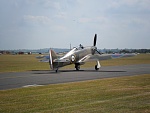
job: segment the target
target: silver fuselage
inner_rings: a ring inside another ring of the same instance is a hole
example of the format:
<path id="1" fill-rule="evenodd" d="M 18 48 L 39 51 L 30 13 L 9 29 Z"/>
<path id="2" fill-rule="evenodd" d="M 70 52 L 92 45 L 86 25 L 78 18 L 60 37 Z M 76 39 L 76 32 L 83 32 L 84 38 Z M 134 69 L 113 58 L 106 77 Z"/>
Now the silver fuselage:
<path id="1" fill-rule="evenodd" d="M 92 54 L 92 51 L 94 47 L 92 46 L 88 47 L 80 48 L 74 48 L 62 57 L 58 59 L 56 59 L 58 60 L 54 62 L 53 65 L 54 68 L 57 68 L 72 64 L 78 64 L 79 62 L 78 61 L 83 58 L 87 55 Z M 80 63 L 80 65 L 84 64 L 85 63 Z"/>

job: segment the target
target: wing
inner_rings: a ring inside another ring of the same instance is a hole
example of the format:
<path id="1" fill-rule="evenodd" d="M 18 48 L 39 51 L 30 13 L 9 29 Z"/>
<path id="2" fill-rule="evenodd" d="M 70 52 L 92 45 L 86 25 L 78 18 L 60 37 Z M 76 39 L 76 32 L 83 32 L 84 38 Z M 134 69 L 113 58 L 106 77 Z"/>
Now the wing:
<path id="1" fill-rule="evenodd" d="M 81 63 L 90 61 L 99 60 L 99 61 L 104 60 L 112 59 L 111 55 L 107 54 L 108 55 L 104 54 L 100 55 L 101 54 L 93 54 L 95 55 L 90 54 L 88 55 L 87 55 L 78 61 L 78 63 Z"/>
<path id="2" fill-rule="evenodd" d="M 95 55 L 90 54 L 88 55 L 87 55 L 79 60 L 78 63 L 82 63 L 95 60 L 99 60 L 99 61 L 113 59 L 127 57 L 131 57 L 137 55 L 135 54 L 100 54 L 102 55 L 98 54 L 93 54 Z"/>
<path id="3" fill-rule="evenodd" d="M 93 54 L 95 55 L 89 54 L 85 56 L 84 57 L 77 61 L 77 63 L 81 63 L 79 64 L 86 62 L 95 60 L 99 60 L 100 56 L 99 54 Z"/>
<path id="4" fill-rule="evenodd" d="M 126 57 L 132 57 L 138 55 L 134 53 L 128 53 L 126 54 L 111 54 L 111 58 L 113 59 Z"/>

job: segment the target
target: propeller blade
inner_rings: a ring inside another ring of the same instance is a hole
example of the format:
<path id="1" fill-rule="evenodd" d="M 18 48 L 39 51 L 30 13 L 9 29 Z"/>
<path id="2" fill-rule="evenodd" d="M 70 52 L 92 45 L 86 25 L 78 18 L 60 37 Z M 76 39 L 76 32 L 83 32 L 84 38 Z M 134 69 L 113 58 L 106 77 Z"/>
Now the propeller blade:
<path id="1" fill-rule="evenodd" d="M 96 35 L 95 33 L 94 40 L 93 46 L 96 46 L 97 37 L 97 33 Z"/>
<path id="2" fill-rule="evenodd" d="M 96 49 L 96 50 L 101 56 L 101 53 Z"/>

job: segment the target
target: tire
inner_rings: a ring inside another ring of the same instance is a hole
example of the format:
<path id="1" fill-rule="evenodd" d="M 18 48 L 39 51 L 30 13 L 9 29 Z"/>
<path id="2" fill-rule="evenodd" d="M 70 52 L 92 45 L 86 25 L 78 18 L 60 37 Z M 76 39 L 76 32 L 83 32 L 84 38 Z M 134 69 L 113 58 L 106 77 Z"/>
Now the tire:
<path id="1" fill-rule="evenodd" d="M 99 70 L 99 67 L 98 69 L 96 64 L 95 66 L 95 70 Z"/>
<path id="2" fill-rule="evenodd" d="M 58 71 L 59 70 L 55 70 L 56 74 Z"/>
<path id="3" fill-rule="evenodd" d="M 80 65 L 75 65 L 75 67 L 77 71 L 80 70 Z"/>

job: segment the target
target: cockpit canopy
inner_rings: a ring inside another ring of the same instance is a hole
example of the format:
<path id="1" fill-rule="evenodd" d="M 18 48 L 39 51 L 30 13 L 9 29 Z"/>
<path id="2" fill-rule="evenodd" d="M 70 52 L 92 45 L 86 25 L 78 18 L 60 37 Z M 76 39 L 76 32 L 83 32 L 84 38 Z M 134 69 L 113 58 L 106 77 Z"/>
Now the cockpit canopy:
<path id="1" fill-rule="evenodd" d="M 80 44 L 79 47 L 75 47 L 70 51 L 74 50 L 72 51 L 76 51 L 79 50 L 84 49 L 83 45 Z"/>
<path id="2" fill-rule="evenodd" d="M 63 57 L 61 58 L 65 58 L 71 55 L 76 51 L 83 49 L 85 48 L 80 44 L 79 47 L 75 47 L 71 50 Z"/>

